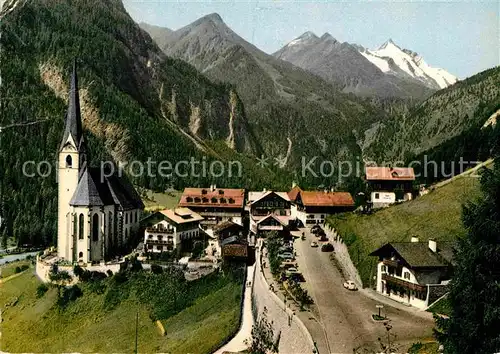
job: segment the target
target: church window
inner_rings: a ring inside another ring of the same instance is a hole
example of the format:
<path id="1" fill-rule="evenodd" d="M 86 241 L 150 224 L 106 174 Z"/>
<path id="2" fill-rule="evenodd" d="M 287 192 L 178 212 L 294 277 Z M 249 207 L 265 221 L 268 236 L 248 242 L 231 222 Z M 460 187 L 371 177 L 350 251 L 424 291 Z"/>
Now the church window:
<path id="1" fill-rule="evenodd" d="M 75 214 L 73 214 L 73 234 L 72 236 L 76 237 L 78 230 L 78 224 L 77 215 Z"/>
<path id="2" fill-rule="evenodd" d="M 65 161 L 66 159 L 66 167 L 72 167 L 72 159 L 71 155 L 67 155 Z"/>
<path id="3" fill-rule="evenodd" d="M 112 211 L 108 212 L 108 234 L 111 235 L 112 233 L 112 212 L 110 212 Z"/>
<path id="4" fill-rule="evenodd" d="M 129 223 L 128 222 L 128 215 L 125 211 L 125 224 Z"/>
<path id="5" fill-rule="evenodd" d="M 98 241 L 99 239 L 99 216 L 96 212 L 93 216 L 92 221 L 92 240 L 94 241 Z"/>
<path id="6" fill-rule="evenodd" d="M 79 234 L 79 239 L 84 239 L 84 215 L 82 212 L 79 216 L 79 231 L 78 236 Z"/>
<path id="7" fill-rule="evenodd" d="M 83 252 L 79 252 L 79 258 L 83 258 Z"/>

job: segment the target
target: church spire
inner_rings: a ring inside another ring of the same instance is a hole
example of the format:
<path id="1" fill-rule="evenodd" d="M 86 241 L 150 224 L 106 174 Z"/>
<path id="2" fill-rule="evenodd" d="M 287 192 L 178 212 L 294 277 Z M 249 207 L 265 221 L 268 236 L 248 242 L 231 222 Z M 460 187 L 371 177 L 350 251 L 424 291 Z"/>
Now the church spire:
<path id="1" fill-rule="evenodd" d="M 83 148 L 83 143 L 82 138 L 83 138 L 81 118 L 80 104 L 78 88 L 78 81 L 76 63 L 76 57 L 73 62 L 73 71 L 71 77 L 71 82 L 70 86 L 68 108 L 66 116 L 65 128 L 61 145 L 60 150 L 66 144 L 70 136 L 71 136 L 75 144 L 77 149 Z"/>

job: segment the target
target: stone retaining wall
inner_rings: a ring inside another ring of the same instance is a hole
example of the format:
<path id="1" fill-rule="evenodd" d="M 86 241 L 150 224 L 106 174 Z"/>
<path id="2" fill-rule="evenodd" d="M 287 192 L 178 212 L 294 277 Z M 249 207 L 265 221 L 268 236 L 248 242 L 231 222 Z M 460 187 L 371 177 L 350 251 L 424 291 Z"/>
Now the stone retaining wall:
<path id="1" fill-rule="evenodd" d="M 334 228 L 329 225 L 325 225 L 325 232 L 328 238 L 330 243 L 334 246 L 335 251 L 334 255 L 341 267 L 346 280 L 353 280 L 359 288 L 363 288 L 363 284 L 360 277 L 356 267 L 354 265 L 350 257 L 347 245 L 343 241 L 341 236 Z"/>

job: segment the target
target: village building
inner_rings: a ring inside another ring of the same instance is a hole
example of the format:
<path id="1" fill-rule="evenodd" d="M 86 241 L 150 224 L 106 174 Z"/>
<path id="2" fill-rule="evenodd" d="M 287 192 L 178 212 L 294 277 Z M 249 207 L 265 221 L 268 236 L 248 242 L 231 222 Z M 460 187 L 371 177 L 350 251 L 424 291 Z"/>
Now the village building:
<path id="1" fill-rule="evenodd" d="M 427 242 L 419 242 L 418 238 L 413 237 L 410 242 L 395 242 L 386 244 L 369 255 L 378 257 L 379 261 L 377 265 L 377 281 L 376 290 L 383 295 L 400 302 L 424 309 L 437 300 L 448 291 L 448 283 L 451 277 L 453 262 L 453 242 L 437 242 L 431 239 Z"/>
<path id="2" fill-rule="evenodd" d="M 64 132 L 58 153 L 57 169 L 58 185 L 58 219 L 57 254 L 59 258 L 71 262 L 89 263 L 102 261 L 115 255 L 117 251 L 124 248 L 136 236 L 142 211 L 144 206 L 138 194 L 125 176 L 120 176 L 88 165 L 89 158 L 83 131 L 81 117 L 76 63 L 73 68 L 71 79 L 68 110 L 66 116 Z"/>
<path id="3" fill-rule="evenodd" d="M 221 255 L 222 251 L 221 246 L 224 240 L 235 237 L 240 240 L 247 240 L 247 236 L 248 232 L 246 230 L 242 225 L 235 223 L 231 221 L 225 221 L 220 223 L 213 228 L 213 234 L 212 241 L 209 243 L 212 247 L 212 255 Z"/>
<path id="4" fill-rule="evenodd" d="M 200 228 L 200 223 L 203 219 L 203 217 L 187 208 L 178 208 L 174 209 L 168 209 L 162 210 L 151 215 L 141 222 L 145 226 L 144 237 L 144 251 L 153 253 L 170 252 L 176 249 L 184 250 L 188 250 L 192 249 L 192 245 L 194 240 L 199 238 L 202 231 Z"/>
<path id="5" fill-rule="evenodd" d="M 238 224 L 243 225 L 243 220 L 245 193 L 244 189 L 237 189 L 217 188 L 214 184 L 208 188 L 185 188 L 178 205 L 180 207 L 186 207 L 199 214 L 204 218 L 201 225 L 204 230 L 211 229 L 216 225 L 225 221 L 231 221 Z"/>
<path id="6" fill-rule="evenodd" d="M 372 167 L 365 167 L 365 176 L 367 185 L 370 192 L 370 196 L 369 203 L 375 208 L 385 207 L 391 204 L 398 202 L 407 201 L 412 199 L 413 183 L 415 176 L 413 168 Z"/>
<path id="7" fill-rule="evenodd" d="M 290 232 L 291 224 L 291 202 L 286 192 L 264 191 L 258 192 L 249 192 L 248 196 L 248 200 L 246 208 L 249 214 L 250 222 L 250 232 L 254 235 L 261 235 L 273 231 L 277 232 L 284 237 L 288 237 Z"/>
<path id="8" fill-rule="evenodd" d="M 332 214 L 354 210 L 355 204 L 351 194 L 347 192 L 319 191 L 303 191 L 297 185 L 287 194 L 293 203 L 291 210 L 291 214 L 292 218 L 298 220 L 300 225 L 301 224 L 305 226 L 317 224 L 324 224 L 327 216 Z"/>
<path id="9" fill-rule="evenodd" d="M 224 239 L 221 244 L 221 249 L 222 257 L 224 261 L 247 261 L 250 255 L 249 248 L 247 241 L 236 236 L 231 236 L 231 237 Z"/>

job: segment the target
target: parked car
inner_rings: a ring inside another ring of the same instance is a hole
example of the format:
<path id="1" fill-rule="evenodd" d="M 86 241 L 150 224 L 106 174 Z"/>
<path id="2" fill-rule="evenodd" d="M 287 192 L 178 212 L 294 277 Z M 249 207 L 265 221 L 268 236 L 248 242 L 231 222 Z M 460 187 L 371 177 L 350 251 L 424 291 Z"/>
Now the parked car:
<path id="1" fill-rule="evenodd" d="M 326 235 L 321 235 L 320 240 L 320 241 L 324 241 L 322 242 L 327 241 L 328 241 L 328 237 L 327 239 Z"/>
<path id="2" fill-rule="evenodd" d="M 289 252 L 285 252 L 278 255 L 278 257 L 282 259 L 294 259 L 294 255 L 291 253 Z"/>
<path id="3" fill-rule="evenodd" d="M 334 246 L 330 243 L 326 243 L 322 245 L 321 250 L 323 252 L 333 252 L 334 250 Z"/>
<path id="4" fill-rule="evenodd" d="M 311 227 L 311 231 L 314 235 L 315 234 L 320 230 L 322 230 L 320 226 L 317 224 L 315 224 L 315 225 Z"/>
<path id="5" fill-rule="evenodd" d="M 294 273 L 298 272 L 297 268 L 293 267 L 288 268 L 285 272 L 287 275 L 287 276 L 293 273 Z"/>
<path id="6" fill-rule="evenodd" d="M 305 282 L 305 278 L 303 276 L 300 272 L 293 272 L 295 273 L 291 273 L 288 277 L 287 275 L 288 280 L 294 281 L 297 282 Z"/>
<path id="7" fill-rule="evenodd" d="M 348 289 L 349 290 L 354 291 L 358 290 L 356 284 L 351 280 L 349 280 L 343 283 L 344 288 Z"/>
<path id="8" fill-rule="evenodd" d="M 280 248 L 279 246 L 278 252 L 293 252 L 293 247 L 287 246 L 281 246 Z"/>
<path id="9" fill-rule="evenodd" d="M 312 241 L 310 245 L 312 247 L 318 247 L 318 243 L 316 241 Z"/>

